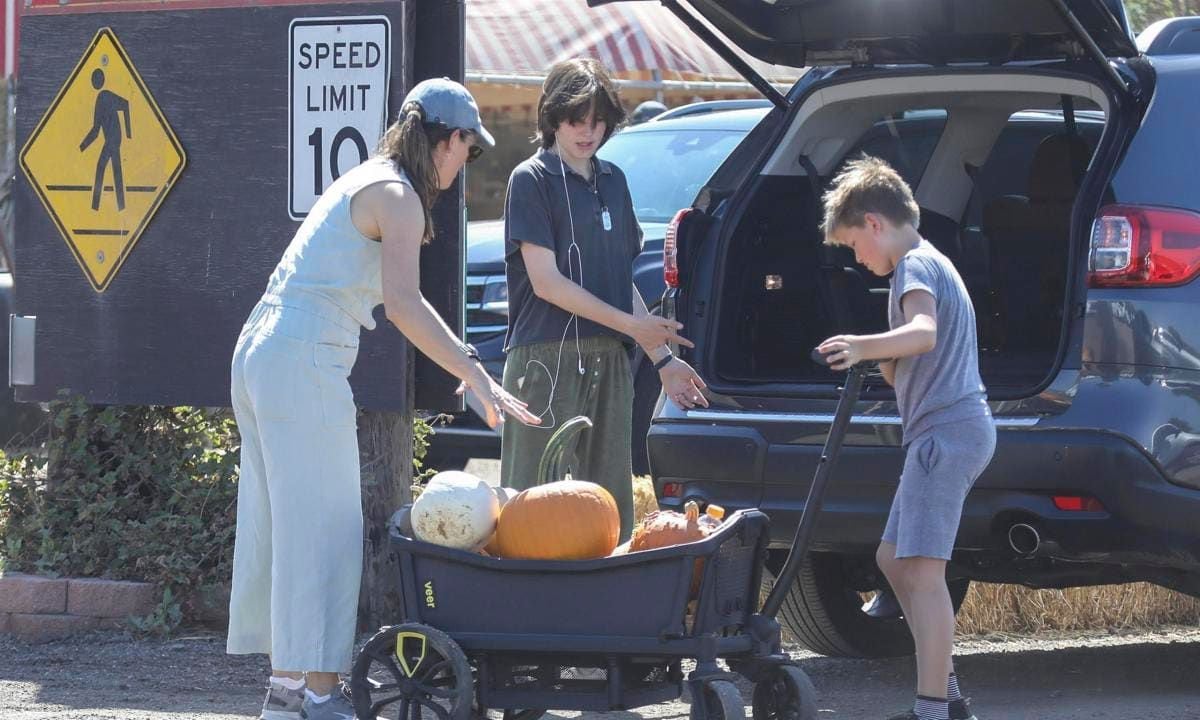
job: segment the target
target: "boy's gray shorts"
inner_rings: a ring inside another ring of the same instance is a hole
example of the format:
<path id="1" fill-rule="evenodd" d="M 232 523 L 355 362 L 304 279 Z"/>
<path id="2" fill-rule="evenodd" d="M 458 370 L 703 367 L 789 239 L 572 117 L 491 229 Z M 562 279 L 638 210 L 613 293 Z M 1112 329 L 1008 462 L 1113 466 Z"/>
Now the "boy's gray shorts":
<path id="1" fill-rule="evenodd" d="M 896 558 L 919 557 L 950 559 L 967 493 L 991 460 L 995 448 L 996 434 L 993 420 L 989 415 L 935 426 L 909 444 L 899 484 L 883 535 L 882 541 L 896 545 Z"/>

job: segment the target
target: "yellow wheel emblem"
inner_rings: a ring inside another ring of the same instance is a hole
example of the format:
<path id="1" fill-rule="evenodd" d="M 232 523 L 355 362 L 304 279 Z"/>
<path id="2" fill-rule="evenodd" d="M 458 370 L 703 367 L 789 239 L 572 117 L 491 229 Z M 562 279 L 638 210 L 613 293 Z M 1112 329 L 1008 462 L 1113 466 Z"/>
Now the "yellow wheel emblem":
<path id="1" fill-rule="evenodd" d="M 414 677 L 417 671 L 421 666 L 426 655 L 427 637 L 419 632 L 405 631 L 400 631 L 396 637 L 395 656 L 406 676 L 410 678 Z"/>

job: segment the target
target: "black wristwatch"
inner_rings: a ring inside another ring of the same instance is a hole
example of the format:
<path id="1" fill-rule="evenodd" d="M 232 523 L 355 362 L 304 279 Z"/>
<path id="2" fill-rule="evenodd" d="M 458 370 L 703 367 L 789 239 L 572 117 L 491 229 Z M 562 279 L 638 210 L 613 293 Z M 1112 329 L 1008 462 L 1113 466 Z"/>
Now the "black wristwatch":
<path id="1" fill-rule="evenodd" d="M 462 348 L 467 357 L 477 362 L 482 362 L 481 357 L 477 349 L 470 343 L 463 343 Z"/>
<path id="2" fill-rule="evenodd" d="M 668 365 L 675 357 L 669 350 L 667 355 L 653 364 L 654 371 L 660 371 Z"/>

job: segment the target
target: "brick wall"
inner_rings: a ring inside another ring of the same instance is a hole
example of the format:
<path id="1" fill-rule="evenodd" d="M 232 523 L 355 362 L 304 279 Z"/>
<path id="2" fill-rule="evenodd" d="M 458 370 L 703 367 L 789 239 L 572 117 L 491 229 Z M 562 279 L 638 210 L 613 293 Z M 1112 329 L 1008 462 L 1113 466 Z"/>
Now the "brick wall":
<path id="1" fill-rule="evenodd" d="M 157 604 L 160 594 L 154 585 L 147 583 L 89 579 L 51 578 L 15 573 L 0 574 L 0 633 L 11 633 L 28 641 L 42 642 L 93 629 L 113 629 L 123 627 L 129 617 L 149 614 Z"/>

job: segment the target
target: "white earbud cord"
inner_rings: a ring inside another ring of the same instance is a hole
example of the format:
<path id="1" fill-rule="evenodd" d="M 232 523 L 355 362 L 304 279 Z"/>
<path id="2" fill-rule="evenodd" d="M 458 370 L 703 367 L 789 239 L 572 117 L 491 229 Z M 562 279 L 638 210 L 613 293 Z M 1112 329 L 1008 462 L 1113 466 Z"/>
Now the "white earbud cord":
<path id="1" fill-rule="evenodd" d="M 568 319 L 561 338 L 557 356 L 555 373 L 551 374 L 547 366 L 539 360 L 534 359 L 527 361 L 525 379 L 529 378 L 530 365 L 539 365 L 550 379 L 550 392 L 546 408 L 538 417 L 542 420 L 549 413 L 551 423 L 547 424 L 528 426 L 546 430 L 554 430 L 557 423 L 552 407 L 561 370 L 561 364 L 566 338 L 572 325 L 574 325 L 579 374 L 584 375 L 586 371 L 583 366 L 577 314 L 572 313 Z M 572 252 L 578 263 L 579 273 L 578 284 L 583 288 L 583 278 L 581 250 L 577 244 L 574 231 L 573 214 L 570 200 L 565 167 L 560 150 L 556 145 L 554 153 L 558 156 L 567 206 L 571 240 L 568 250 L 568 278 L 574 282 L 574 266 L 572 262 Z"/>

